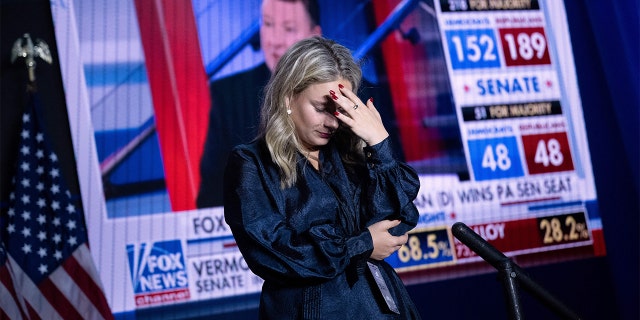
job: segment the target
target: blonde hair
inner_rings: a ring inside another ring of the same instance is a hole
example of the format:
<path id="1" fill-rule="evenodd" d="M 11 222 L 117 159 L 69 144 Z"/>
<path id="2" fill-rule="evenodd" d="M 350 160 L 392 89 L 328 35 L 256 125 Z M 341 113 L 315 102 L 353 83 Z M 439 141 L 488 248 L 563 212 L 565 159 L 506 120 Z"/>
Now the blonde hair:
<path id="1" fill-rule="evenodd" d="M 313 84 L 335 81 L 341 78 L 350 82 L 354 92 L 357 92 L 361 79 L 361 68 L 354 60 L 349 49 L 331 40 L 318 36 L 302 40 L 293 45 L 281 58 L 277 64 L 273 74 L 265 88 L 265 96 L 261 110 L 260 132 L 257 137 L 263 137 L 268 147 L 272 160 L 279 168 L 282 188 L 290 187 L 295 184 L 297 176 L 296 164 L 299 158 L 299 154 L 306 151 L 302 146 L 295 133 L 294 123 L 287 113 L 290 101 L 297 95 Z M 362 158 L 362 148 L 366 145 L 363 141 L 349 130 L 340 127 L 332 138 L 337 146 L 343 161 L 347 164 L 352 164 Z"/>

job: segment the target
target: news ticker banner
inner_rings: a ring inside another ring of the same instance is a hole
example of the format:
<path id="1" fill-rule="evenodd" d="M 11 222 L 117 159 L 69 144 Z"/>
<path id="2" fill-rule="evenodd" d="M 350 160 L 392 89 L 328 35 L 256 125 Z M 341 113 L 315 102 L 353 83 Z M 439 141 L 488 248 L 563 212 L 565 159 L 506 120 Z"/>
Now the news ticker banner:
<path id="1" fill-rule="evenodd" d="M 461 220 L 497 248 L 512 257 L 531 254 L 552 256 L 561 250 L 576 248 L 594 248 L 594 254 L 603 254 L 602 226 L 598 212 L 596 195 L 564 7 L 561 1 L 435 1 L 435 7 L 470 178 L 462 181 L 455 175 L 421 175 L 421 189 L 415 202 L 420 212 L 419 225 L 411 232 L 407 245 L 386 260 L 403 275 L 427 270 L 446 270 L 480 261 L 479 257 L 452 237 L 450 226 Z M 256 294 L 261 290 L 262 280 L 251 272 L 242 257 L 224 220 L 222 208 L 130 216 L 125 213 L 107 214 L 100 176 L 86 88 L 72 2 L 52 1 L 54 18 L 81 186 L 93 256 L 100 271 L 106 295 L 114 313 L 123 314 L 138 309 Z"/>

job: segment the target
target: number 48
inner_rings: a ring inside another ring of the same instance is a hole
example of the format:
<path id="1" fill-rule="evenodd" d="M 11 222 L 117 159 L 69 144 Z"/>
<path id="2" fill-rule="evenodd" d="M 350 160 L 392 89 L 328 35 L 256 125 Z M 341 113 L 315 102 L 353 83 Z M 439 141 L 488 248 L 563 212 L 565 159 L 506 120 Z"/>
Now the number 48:
<path id="1" fill-rule="evenodd" d="M 534 162 L 541 164 L 545 167 L 548 167 L 550 164 L 554 166 L 558 166 L 562 165 L 564 158 L 561 150 L 559 141 L 553 138 L 551 140 L 550 138 L 546 144 L 544 140 L 539 140 L 535 153 Z"/>
<path id="2" fill-rule="evenodd" d="M 509 170 L 511 166 L 511 160 L 508 154 L 508 149 L 505 144 L 500 143 L 495 146 L 495 153 L 492 145 L 487 145 L 484 152 L 482 160 L 482 168 L 490 168 L 493 172 L 498 168 L 503 171 Z"/>

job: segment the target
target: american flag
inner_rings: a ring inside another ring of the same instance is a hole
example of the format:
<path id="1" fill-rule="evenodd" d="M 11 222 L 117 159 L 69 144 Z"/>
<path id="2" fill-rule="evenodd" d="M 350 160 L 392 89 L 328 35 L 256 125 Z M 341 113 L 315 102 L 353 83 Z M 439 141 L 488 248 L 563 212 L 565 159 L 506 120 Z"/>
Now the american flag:
<path id="1" fill-rule="evenodd" d="M 9 200 L 0 213 L 0 232 L 2 239 L 0 246 L 0 319 L 114 319 L 101 287 L 100 280 L 90 253 L 82 208 L 72 197 L 63 178 L 58 157 L 48 143 L 38 120 L 37 111 L 41 106 L 35 93 L 31 93 L 28 104 L 23 115 L 16 169 Z"/>

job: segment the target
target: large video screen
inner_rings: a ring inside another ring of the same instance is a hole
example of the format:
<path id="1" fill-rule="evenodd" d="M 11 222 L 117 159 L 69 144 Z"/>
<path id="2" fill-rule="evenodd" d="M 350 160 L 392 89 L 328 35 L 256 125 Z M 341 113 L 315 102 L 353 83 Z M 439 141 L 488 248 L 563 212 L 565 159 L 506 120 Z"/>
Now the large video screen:
<path id="1" fill-rule="evenodd" d="M 374 97 L 397 155 L 418 171 L 422 187 L 415 201 L 421 216 L 406 245 L 387 259 L 408 285 L 492 271 L 480 257 L 452 236 L 451 225 L 462 222 L 519 264 L 533 265 L 606 254 L 566 15 L 562 1 L 440 0 L 333 0 L 320 2 L 319 33 L 346 45 L 363 66 L 363 81 L 359 93 L 362 100 Z M 270 59 L 277 59 L 286 47 L 286 32 L 295 32 L 296 12 L 264 12 L 261 0 L 213 1 L 85 1 L 51 1 L 91 249 L 111 308 L 118 318 L 144 309 L 162 313 L 164 308 L 207 302 L 211 314 L 224 311 L 228 301 L 247 301 L 246 307 L 255 306 L 263 281 L 249 270 L 224 219 L 219 181 L 229 147 L 255 137 L 262 89 L 270 74 Z M 268 29 L 280 26 L 285 35 L 272 35 Z"/>

